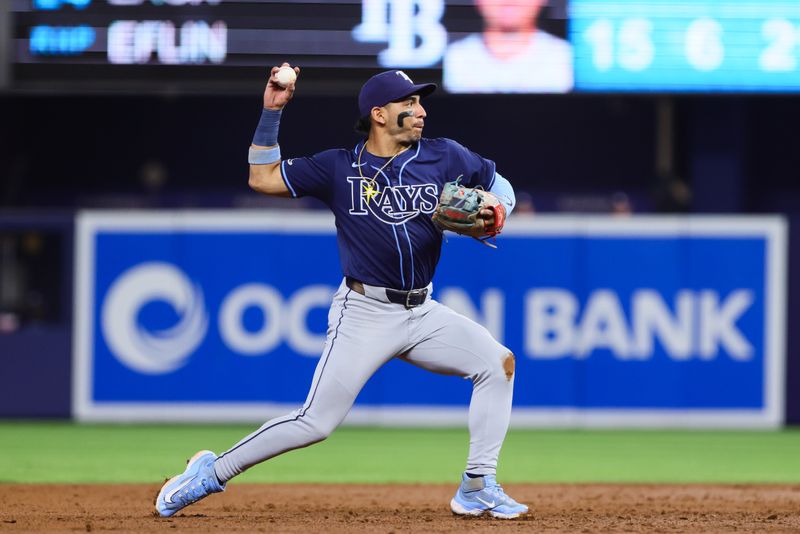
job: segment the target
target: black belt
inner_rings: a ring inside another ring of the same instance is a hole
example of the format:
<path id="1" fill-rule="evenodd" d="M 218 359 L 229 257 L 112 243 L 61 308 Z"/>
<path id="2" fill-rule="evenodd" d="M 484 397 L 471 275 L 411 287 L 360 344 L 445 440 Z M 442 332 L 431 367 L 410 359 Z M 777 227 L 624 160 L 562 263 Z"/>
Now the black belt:
<path id="1" fill-rule="evenodd" d="M 407 309 L 422 305 L 426 300 L 428 293 L 428 287 L 424 288 L 409 290 L 399 290 L 388 288 L 384 288 L 388 302 L 404 305 Z M 347 277 L 346 282 L 347 287 L 363 295 L 367 295 L 364 289 L 363 283 L 357 280 Z"/>

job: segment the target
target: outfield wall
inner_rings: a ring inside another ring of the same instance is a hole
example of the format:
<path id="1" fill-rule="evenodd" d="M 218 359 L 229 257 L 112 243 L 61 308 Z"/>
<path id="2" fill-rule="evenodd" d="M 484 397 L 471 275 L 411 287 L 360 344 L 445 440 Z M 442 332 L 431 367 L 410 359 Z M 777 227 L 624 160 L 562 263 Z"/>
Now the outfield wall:
<path id="1" fill-rule="evenodd" d="M 448 237 L 434 285 L 434 297 L 483 324 L 517 355 L 514 426 L 775 427 L 784 424 L 786 340 L 787 229 L 780 217 L 516 217 L 511 219 L 495 251 L 466 238 Z M 328 303 L 341 278 L 332 218 L 323 213 L 237 212 L 83 212 L 77 222 L 73 384 L 73 415 L 81 420 L 259 421 L 302 405 L 324 340 Z M 379 371 L 363 390 L 349 418 L 349 423 L 423 425 L 465 424 L 471 384 L 458 378 L 437 376 L 395 360 Z"/>

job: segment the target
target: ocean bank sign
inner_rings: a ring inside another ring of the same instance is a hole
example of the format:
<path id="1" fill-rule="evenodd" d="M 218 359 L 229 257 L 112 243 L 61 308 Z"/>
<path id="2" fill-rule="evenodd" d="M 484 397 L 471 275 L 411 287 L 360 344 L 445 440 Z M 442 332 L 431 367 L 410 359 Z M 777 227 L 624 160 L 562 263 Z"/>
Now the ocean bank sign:
<path id="1" fill-rule="evenodd" d="M 630 218 L 517 216 L 510 221 L 495 250 L 465 238 L 448 237 L 434 284 L 434 298 L 486 327 L 517 356 L 513 425 L 520 426 L 773 427 L 783 423 L 785 339 L 786 223 L 779 217 L 634 217 Z M 303 403 L 325 341 L 330 301 L 342 279 L 332 218 L 325 213 L 227 212 L 128 213 L 82 212 L 78 220 L 73 413 L 82 420 L 262 420 L 291 411 Z M 398 360 L 383 366 L 362 391 L 348 419 L 350 423 L 423 425 L 464 424 L 472 385 L 461 378 L 435 375 Z"/>

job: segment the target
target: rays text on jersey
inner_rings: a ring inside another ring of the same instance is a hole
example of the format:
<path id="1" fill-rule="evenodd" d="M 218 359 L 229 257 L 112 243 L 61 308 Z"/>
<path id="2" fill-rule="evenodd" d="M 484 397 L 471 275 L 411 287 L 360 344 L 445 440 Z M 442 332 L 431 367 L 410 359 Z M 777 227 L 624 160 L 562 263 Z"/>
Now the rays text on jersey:
<path id="1" fill-rule="evenodd" d="M 422 213 L 431 214 L 434 210 L 438 201 L 438 185 L 429 183 L 425 184 L 383 186 L 370 184 L 371 180 L 361 177 L 347 177 L 351 190 L 351 206 L 348 214 L 363 216 L 373 215 L 385 224 L 395 225 L 402 224 Z"/>

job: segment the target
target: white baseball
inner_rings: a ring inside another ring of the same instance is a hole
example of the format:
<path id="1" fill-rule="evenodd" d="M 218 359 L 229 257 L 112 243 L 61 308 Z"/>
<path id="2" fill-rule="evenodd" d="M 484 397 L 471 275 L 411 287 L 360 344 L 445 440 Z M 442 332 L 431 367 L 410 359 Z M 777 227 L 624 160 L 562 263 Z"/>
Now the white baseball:
<path id="1" fill-rule="evenodd" d="M 275 76 L 277 83 L 284 87 L 295 81 L 297 77 L 296 73 L 293 68 L 287 66 L 283 66 L 278 71 Z"/>

